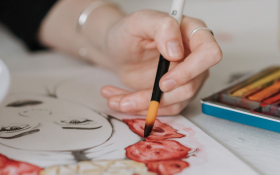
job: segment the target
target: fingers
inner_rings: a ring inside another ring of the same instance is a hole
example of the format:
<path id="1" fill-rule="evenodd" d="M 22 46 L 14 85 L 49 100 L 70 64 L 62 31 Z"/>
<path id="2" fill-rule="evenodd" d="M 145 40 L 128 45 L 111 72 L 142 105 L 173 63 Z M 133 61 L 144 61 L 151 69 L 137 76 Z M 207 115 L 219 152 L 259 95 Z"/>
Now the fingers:
<path id="1" fill-rule="evenodd" d="M 130 92 L 126 90 L 116 87 L 110 86 L 105 86 L 101 89 L 101 93 L 103 97 L 108 98 L 118 95 L 125 94 L 129 94 Z"/>
<path id="2" fill-rule="evenodd" d="M 168 106 L 168 105 L 180 102 L 191 99 L 193 99 L 198 91 L 201 87 L 206 79 L 208 78 L 209 72 L 208 70 L 206 71 L 197 77 L 196 77 L 187 83 L 168 92 L 164 93 L 161 99 L 161 105 L 164 106 Z"/>
<path id="3" fill-rule="evenodd" d="M 210 32 L 206 30 L 198 30 L 192 37 L 190 41 L 189 46 L 192 53 L 182 62 L 165 74 L 160 81 L 160 87 L 163 92 L 167 92 L 185 84 L 192 79 L 216 64 L 222 59 L 222 52 L 219 46 Z M 182 22 L 183 22 L 182 31 L 184 39 L 185 38 L 196 28 L 205 25 L 202 21 L 196 19 L 190 18 L 185 17 Z"/>
<path id="4" fill-rule="evenodd" d="M 127 18 L 127 24 L 126 28 L 128 32 L 135 36 L 148 39 L 153 39 L 155 42 L 160 53 L 167 59 L 171 61 L 177 61 L 182 59 L 184 55 L 184 50 L 182 38 L 180 30 L 180 26 L 177 21 L 168 15 L 168 14 L 150 10 L 143 10 L 134 13 Z"/>
<path id="5" fill-rule="evenodd" d="M 133 93 L 129 93 L 129 92 L 118 88 L 112 87 L 103 88 L 102 92 L 104 92 L 104 89 L 108 89 L 105 91 L 111 91 L 110 94 L 112 95 L 102 95 L 108 99 L 108 105 L 111 109 L 127 113 L 134 114 L 144 115 L 146 113 L 150 103 L 151 96 L 152 90 L 146 90 L 138 91 Z M 174 115 L 179 113 L 188 103 L 195 95 L 198 90 L 201 86 L 208 75 L 208 72 L 205 72 L 192 80 L 188 83 L 182 86 L 177 88 L 174 90 L 163 94 L 160 105 L 159 115 Z"/>
<path id="6" fill-rule="evenodd" d="M 190 100 L 188 100 L 186 101 L 170 105 L 169 106 L 159 107 L 157 115 L 161 116 L 168 115 L 176 115 L 178 114 L 189 104 Z M 145 111 L 131 112 L 131 114 L 136 115 L 147 115 L 148 110 L 143 110 Z"/>

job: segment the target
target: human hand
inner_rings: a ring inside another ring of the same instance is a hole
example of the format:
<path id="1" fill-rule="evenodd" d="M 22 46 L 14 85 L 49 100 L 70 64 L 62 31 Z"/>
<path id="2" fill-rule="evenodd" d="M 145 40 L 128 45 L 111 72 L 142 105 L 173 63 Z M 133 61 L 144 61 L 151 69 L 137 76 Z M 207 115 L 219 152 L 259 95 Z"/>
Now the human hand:
<path id="1" fill-rule="evenodd" d="M 218 63 L 222 58 L 222 53 L 219 46 L 210 32 L 206 30 L 198 30 L 189 41 L 188 37 L 193 30 L 198 27 L 206 27 L 204 22 L 197 19 L 184 16 L 180 27 L 177 21 L 167 14 L 150 10 L 142 10 L 126 17 L 115 23 L 107 32 L 106 41 L 103 50 L 106 50 L 106 55 L 114 66 L 121 80 L 127 85 L 137 91 L 133 92 L 111 86 L 106 86 L 102 88 L 101 93 L 108 101 L 108 105 L 111 109 L 131 114 L 146 115 L 150 101 L 160 53 L 171 62 L 169 72 L 164 75 L 160 81 L 160 89 L 164 92 L 160 104 L 158 115 L 174 115 L 180 113 L 190 102 L 194 97 L 207 78 L 209 73 L 208 69 Z"/>
<path id="2" fill-rule="evenodd" d="M 117 72 L 121 80 L 128 86 L 137 91 L 132 92 L 111 86 L 104 87 L 101 91 L 102 95 L 108 99 L 108 106 L 112 109 L 126 113 L 135 114 L 146 115 L 150 101 L 160 53 L 171 62 L 169 72 L 164 75 L 160 81 L 160 88 L 164 92 L 160 104 L 158 115 L 171 115 L 178 114 L 194 97 L 208 76 L 208 69 L 219 62 L 222 57 L 222 53 L 214 38 L 208 30 L 198 30 L 189 41 L 188 35 L 196 28 L 205 26 L 204 22 L 200 20 L 188 17 L 183 17 L 181 27 L 179 25 L 177 21 L 165 13 L 149 10 L 141 10 L 126 17 L 115 5 L 104 5 L 91 12 L 81 32 L 76 31 L 77 25 L 77 21 L 82 11 L 92 3 L 92 0 L 69 0 L 67 1 L 58 1 L 46 16 L 41 25 L 38 35 L 39 40 L 43 45 L 69 53 L 73 55 L 82 56 L 78 54 L 81 48 L 87 51 L 82 57 L 96 64 L 108 68 Z"/>

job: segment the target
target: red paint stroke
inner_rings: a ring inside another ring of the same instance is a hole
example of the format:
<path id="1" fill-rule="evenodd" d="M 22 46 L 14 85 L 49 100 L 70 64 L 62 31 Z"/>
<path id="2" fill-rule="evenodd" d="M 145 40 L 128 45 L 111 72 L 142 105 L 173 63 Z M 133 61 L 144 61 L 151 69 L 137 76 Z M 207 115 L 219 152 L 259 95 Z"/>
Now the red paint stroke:
<path id="1" fill-rule="evenodd" d="M 150 162 L 146 164 L 149 171 L 154 172 L 160 175 L 172 175 L 180 172 L 185 168 L 189 167 L 189 163 L 181 160 L 170 160 L 166 161 Z"/>
<path id="2" fill-rule="evenodd" d="M 1 154 L 0 155 L 0 175 L 39 175 L 39 172 L 43 169 L 39 167 L 38 167 L 34 165 L 23 162 L 17 161 L 10 159 L 5 156 Z"/>
<path id="3" fill-rule="evenodd" d="M 146 139 L 147 140 L 160 140 L 172 138 L 181 138 L 186 136 L 177 132 L 177 130 L 166 124 L 161 122 L 158 120 L 156 120 L 154 126 L 154 127 L 151 133 Z M 144 119 L 124 119 L 123 122 L 127 124 L 132 131 L 142 137 L 144 137 L 144 129 L 146 120 Z"/>
<path id="4" fill-rule="evenodd" d="M 162 140 L 160 141 L 142 141 L 130 146 L 126 148 L 126 156 L 131 159 L 140 162 L 146 163 L 154 161 L 173 160 L 179 159 L 186 158 L 188 154 L 191 149 L 181 144 L 177 141 L 171 140 Z"/>
<path id="5" fill-rule="evenodd" d="M 262 102 L 265 104 L 271 104 L 278 101 L 279 99 L 280 101 L 280 93 L 272 97 L 267 99 L 264 101 Z"/>

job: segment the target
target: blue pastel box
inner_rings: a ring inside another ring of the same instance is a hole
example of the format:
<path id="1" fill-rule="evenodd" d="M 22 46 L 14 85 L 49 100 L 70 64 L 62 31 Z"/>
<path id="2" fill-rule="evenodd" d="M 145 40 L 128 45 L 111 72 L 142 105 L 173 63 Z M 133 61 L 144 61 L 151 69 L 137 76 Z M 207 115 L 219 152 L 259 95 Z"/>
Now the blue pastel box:
<path id="1" fill-rule="evenodd" d="M 277 106 L 274 104 L 264 106 L 259 102 L 254 101 L 244 98 L 231 96 L 228 92 L 231 89 L 247 81 L 252 77 L 264 71 L 259 71 L 246 76 L 232 83 L 228 86 L 220 91 L 212 95 L 201 100 L 202 106 L 202 113 L 212 116 L 229 120 L 236 122 L 269 130 L 274 131 L 280 133 L 280 109 L 279 100 Z M 275 67 L 271 67 L 265 70 L 271 69 L 275 69 Z"/>

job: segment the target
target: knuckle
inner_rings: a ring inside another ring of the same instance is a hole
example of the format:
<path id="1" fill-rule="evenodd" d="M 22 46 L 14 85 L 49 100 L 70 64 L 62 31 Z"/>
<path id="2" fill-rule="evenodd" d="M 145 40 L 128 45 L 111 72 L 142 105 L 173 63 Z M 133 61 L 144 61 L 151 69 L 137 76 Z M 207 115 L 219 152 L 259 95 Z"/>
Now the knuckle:
<path id="1" fill-rule="evenodd" d="M 147 9 L 143 10 L 140 10 L 133 13 L 129 15 L 130 18 L 135 20 L 136 19 L 141 18 L 143 15 L 144 14 L 150 13 L 151 10 L 145 10 Z"/>
<path id="2" fill-rule="evenodd" d="M 189 18 L 191 23 L 196 26 L 206 27 L 206 23 L 202 20 L 197 18 L 189 17 L 187 18 Z"/>
<path id="3" fill-rule="evenodd" d="M 179 104 L 175 104 L 171 106 L 170 109 L 170 115 L 176 115 L 180 113 L 181 111 L 181 105 Z"/>
<path id="4" fill-rule="evenodd" d="M 192 79 L 192 73 L 189 71 L 190 70 L 185 67 L 183 66 L 182 65 L 180 73 L 181 72 L 182 72 L 181 77 L 182 75 L 182 80 L 185 82 L 191 79 Z"/>
<path id="5" fill-rule="evenodd" d="M 179 25 L 177 21 L 175 21 L 177 20 L 169 16 L 164 16 L 166 17 L 162 17 L 162 19 L 161 19 L 159 24 L 165 28 L 170 28 L 176 26 L 174 25 Z"/>
<path id="6" fill-rule="evenodd" d="M 206 24 L 203 20 L 195 18 L 196 23 L 200 24 L 198 25 L 206 26 Z"/>
<path id="7" fill-rule="evenodd" d="M 194 96 L 196 92 L 196 88 L 195 83 L 191 82 L 187 84 L 186 83 L 184 90 L 185 98 L 189 99 L 193 97 Z"/>
<path id="8" fill-rule="evenodd" d="M 149 93 L 152 91 L 147 92 L 146 90 L 146 93 L 143 94 L 143 98 L 144 96 L 143 100 L 144 104 L 149 104 L 149 103 L 151 99 L 151 95 L 153 94 Z"/>
<path id="9" fill-rule="evenodd" d="M 213 64 L 214 65 L 218 63 L 222 60 L 223 55 L 222 51 L 217 43 L 211 43 L 207 44 L 207 49 L 210 56 L 209 59 L 210 57 L 211 61 Z"/>

